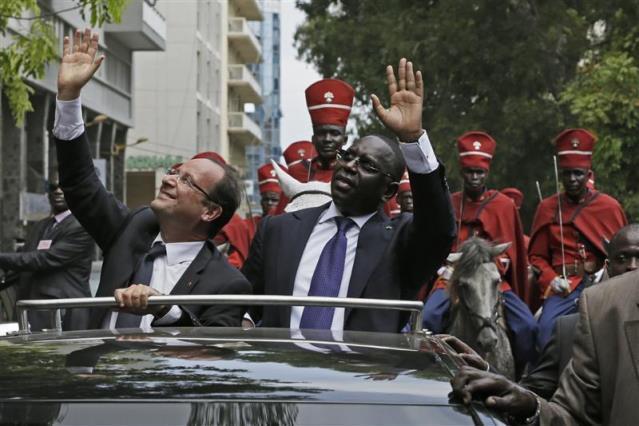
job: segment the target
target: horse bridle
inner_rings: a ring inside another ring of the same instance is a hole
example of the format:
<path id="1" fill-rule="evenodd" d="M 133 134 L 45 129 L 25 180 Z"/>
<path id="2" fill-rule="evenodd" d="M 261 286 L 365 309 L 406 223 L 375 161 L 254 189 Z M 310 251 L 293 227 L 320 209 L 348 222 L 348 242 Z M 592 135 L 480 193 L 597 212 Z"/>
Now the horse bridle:
<path id="1" fill-rule="evenodd" d="M 501 317 L 500 307 L 501 307 L 503 301 L 501 293 L 498 296 L 494 306 L 493 307 L 490 318 L 484 317 L 472 310 L 465 298 L 461 297 L 458 298 L 461 304 L 468 314 L 472 317 L 479 319 L 480 325 L 480 330 L 484 328 L 489 328 L 496 332 L 497 328 L 498 322 Z"/>

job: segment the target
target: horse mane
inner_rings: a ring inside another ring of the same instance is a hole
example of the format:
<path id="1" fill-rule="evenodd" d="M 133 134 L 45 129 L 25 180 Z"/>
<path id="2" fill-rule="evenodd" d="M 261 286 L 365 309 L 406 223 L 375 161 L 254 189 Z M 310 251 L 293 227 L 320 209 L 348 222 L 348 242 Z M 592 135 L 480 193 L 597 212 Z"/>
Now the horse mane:
<path id="1" fill-rule="evenodd" d="M 492 244 L 484 239 L 477 237 L 471 237 L 462 244 L 459 251 L 462 254 L 459 260 L 455 263 L 453 272 L 448 284 L 448 288 L 451 300 L 457 300 L 457 285 L 459 278 L 473 273 L 483 264 L 490 262 L 493 256 L 491 252 Z"/>

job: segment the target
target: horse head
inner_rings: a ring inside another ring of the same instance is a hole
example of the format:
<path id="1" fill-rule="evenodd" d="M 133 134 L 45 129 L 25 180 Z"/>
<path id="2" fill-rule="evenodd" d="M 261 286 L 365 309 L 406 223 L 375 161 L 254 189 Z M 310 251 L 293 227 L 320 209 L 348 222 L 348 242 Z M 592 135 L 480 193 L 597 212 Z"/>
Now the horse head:
<path id="1" fill-rule="evenodd" d="M 313 181 L 305 183 L 300 182 L 283 170 L 275 161 L 271 160 L 283 191 L 286 196 L 290 201 L 285 208 L 285 212 L 292 212 L 302 209 L 320 206 L 332 200 L 330 187 L 330 183 L 327 182 Z"/>
<path id="2" fill-rule="evenodd" d="M 484 239 L 473 237 L 464 242 L 458 253 L 451 253 L 447 260 L 455 266 L 449 282 L 450 297 L 457 314 L 462 314 L 465 319 L 465 334 L 475 337 L 476 346 L 484 353 L 491 352 L 499 340 L 498 329 L 500 325 L 502 312 L 500 293 L 501 276 L 495 263 L 495 258 L 503 253 L 510 247 L 510 243 L 494 245 Z"/>

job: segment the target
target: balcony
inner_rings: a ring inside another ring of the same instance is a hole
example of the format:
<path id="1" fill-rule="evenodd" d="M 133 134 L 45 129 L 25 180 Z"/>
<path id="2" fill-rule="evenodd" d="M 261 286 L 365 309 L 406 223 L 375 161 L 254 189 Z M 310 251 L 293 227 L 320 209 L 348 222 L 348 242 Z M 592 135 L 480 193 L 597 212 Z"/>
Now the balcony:
<path id="1" fill-rule="evenodd" d="M 229 48 L 234 50 L 238 58 L 244 63 L 255 63 L 259 62 L 261 55 L 261 47 L 257 38 L 247 24 L 247 19 L 235 17 L 229 19 L 228 38 Z"/>
<path id="2" fill-rule="evenodd" d="M 124 45 L 136 51 L 164 51 L 166 46 L 166 35 L 167 31 L 165 18 L 152 6 L 144 0 L 131 0 L 122 15 L 120 24 L 105 24 L 104 29 L 106 34 L 116 39 Z"/>
<path id="3" fill-rule="evenodd" d="M 236 12 L 236 16 L 241 16 L 249 20 L 261 21 L 263 17 L 261 8 L 257 0 L 231 0 L 231 4 L 232 4 Z"/>
<path id="4" fill-rule="evenodd" d="M 242 102 L 245 103 L 251 103 L 258 104 L 262 103 L 261 88 L 259 84 L 253 75 L 247 67 L 243 65 L 229 65 L 228 70 L 229 74 L 228 79 L 228 86 L 232 89 L 239 95 Z"/>
<path id="5" fill-rule="evenodd" d="M 255 144 L 260 142 L 262 136 L 260 127 L 246 114 L 242 112 L 228 112 L 228 130 L 229 138 L 231 143 L 250 144 Z"/>

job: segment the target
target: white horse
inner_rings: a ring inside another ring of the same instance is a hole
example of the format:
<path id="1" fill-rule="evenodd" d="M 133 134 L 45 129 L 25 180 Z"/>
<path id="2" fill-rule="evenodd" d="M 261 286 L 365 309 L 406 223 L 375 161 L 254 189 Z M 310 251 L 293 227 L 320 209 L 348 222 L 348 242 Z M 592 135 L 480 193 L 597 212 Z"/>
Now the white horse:
<path id="1" fill-rule="evenodd" d="M 328 182 L 313 181 L 305 183 L 300 182 L 283 170 L 275 161 L 271 160 L 283 191 L 286 196 L 290 201 L 285 208 L 285 212 L 291 212 L 307 208 L 316 207 L 327 203 L 332 200 L 330 185 Z"/>

